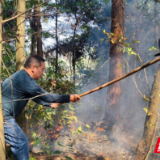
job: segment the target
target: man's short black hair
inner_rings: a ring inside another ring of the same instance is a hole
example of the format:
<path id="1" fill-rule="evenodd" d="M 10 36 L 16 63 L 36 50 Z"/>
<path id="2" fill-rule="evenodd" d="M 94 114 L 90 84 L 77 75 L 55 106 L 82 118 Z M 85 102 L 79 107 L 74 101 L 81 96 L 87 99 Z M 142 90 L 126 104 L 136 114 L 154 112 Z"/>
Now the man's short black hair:
<path id="1" fill-rule="evenodd" d="M 45 62 L 45 59 L 39 56 L 35 55 L 30 55 L 32 56 L 29 56 L 24 65 L 24 68 L 29 68 L 33 65 L 35 65 L 37 67 L 41 66 L 41 62 Z"/>

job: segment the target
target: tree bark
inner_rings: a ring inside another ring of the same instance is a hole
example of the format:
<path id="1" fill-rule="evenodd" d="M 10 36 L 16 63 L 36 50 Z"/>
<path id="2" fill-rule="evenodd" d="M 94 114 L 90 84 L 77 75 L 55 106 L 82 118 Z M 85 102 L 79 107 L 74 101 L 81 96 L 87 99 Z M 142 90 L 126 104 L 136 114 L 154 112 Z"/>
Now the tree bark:
<path id="1" fill-rule="evenodd" d="M 18 17 L 17 20 L 17 24 L 18 28 L 17 33 L 16 50 L 16 69 L 19 70 L 23 69 L 23 66 L 25 62 L 25 47 L 24 49 L 25 45 L 25 14 L 22 14 L 24 15 Z M 23 131 L 26 133 L 26 129 L 25 116 L 25 110 L 23 110 L 23 111 L 16 119 Z M 18 3 L 17 11 L 19 15 L 20 14 L 24 12 L 25 12 L 26 6 L 26 1 L 24 0 L 19 0 Z"/>
<path id="2" fill-rule="evenodd" d="M 121 47 L 120 43 L 122 43 L 124 35 L 124 28 L 125 8 L 125 0 L 112 0 L 112 12 L 111 33 L 113 33 L 114 34 L 111 39 L 110 48 L 110 55 L 111 59 L 110 62 L 109 77 L 109 81 L 116 79 L 122 76 L 123 73 L 122 68 L 122 57 L 123 51 Z M 108 131 L 112 130 L 113 125 L 116 119 L 118 118 L 119 114 L 119 107 L 118 109 L 121 92 L 121 90 L 120 83 L 118 82 L 109 87 L 107 95 L 107 108 L 106 108 L 104 120 L 108 123 L 107 129 Z"/>
<path id="3" fill-rule="evenodd" d="M 36 19 L 36 30 L 37 34 L 36 32 L 37 46 L 37 55 L 41 57 L 43 57 L 43 53 L 42 42 L 42 28 L 40 18 L 41 18 L 40 15 L 41 11 L 40 13 L 40 7 L 36 7 L 35 9 Z"/>
<path id="4" fill-rule="evenodd" d="M 56 7 L 56 17 L 55 18 L 57 19 L 55 19 L 56 33 L 56 59 L 55 72 L 56 77 L 57 79 L 58 67 L 58 10 Z M 56 1 L 56 6 L 57 4 L 57 0 Z"/>
<path id="5" fill-rule="evenodd" d="M 5 153 L 5 145 L 4 134 L 3 119 L 2 104 L 2 99 L 1 94 L 2 96 L 1 88 L 1 84 L 0 87 L 0 125 L 1 123 L 0 128 L 0 159 L 2 160 L 6 160 Z M 1 14 L 0 19 L 0 33 L 1 31 L 0 36 L 0 83 L 1 81 L 1 68 L 2 52 L 2 2 L 0 2 L 0 16 Z"/>
<path id="6" fill-rule="evenodd" d="M 42 40 L 42 31 L 41 20 L 40 22 L 41 16 L 40 17 L 41 13 L 39 5 L 37 8 L 35 5 L 34 11 L 32 15 L 32 18 L 30 18 L 30 25 L 31 29 L 35 32 L 32 34 L 31 47 L 31 54 L 33 55 L 37 55 L 41 57 L 43 57 L 43 53 Z M 39 0 L 38 1 L 39 3 Z"/>
<path id="7" fill-rule="evenodd" d="M 158 69 L 158 70 L 155 76 L 154 81 L 152 88 L 148 110 L 148 114 L 147 112 L 145 123 L 143 136 L 137 147 L 136 152 L 136 159 L 139 160 L 144 160 L 148 154 L 149 151 L 153 141 L 156 129 L 156 128 L 158 121 L 159 113 L 158 115 L 160 100 L 159 92 L 160 90 L 160 65 Z"/>
<path id="8" fill-rule="evenodd" d="M 17 18 L 17 24 L 18 28 L 17 33 L 16 50 L 16 66 L 17 70 L 19 70 L 23 69 L 23 67 L 25 60 L 25 52 L 24 48 L 25 42 L 25 14 L 21 15 L 21 16 Z M 17 10 L 18 14 L 24 13 L 25 11 L 25 7 L 26 3 L 25 5 L 26 1 L 24 0 L 19 0 L 18 3 L 18 5 Z"/>
<path id="9" fill-rule="evenodd" d="M 30 49 L 31 55 L 36 55 L 36 46 L 35 48 L 36 44 L 36 37 L 34 33 L 33 33 L 31 37 L 31 44 Z M 30 15 L 30 20 L 29 18 L 30 24 L 30 26 L 31 30 L 35 31 L 35 21 L 34 12 L 36 11 L 29 13 Z"/>

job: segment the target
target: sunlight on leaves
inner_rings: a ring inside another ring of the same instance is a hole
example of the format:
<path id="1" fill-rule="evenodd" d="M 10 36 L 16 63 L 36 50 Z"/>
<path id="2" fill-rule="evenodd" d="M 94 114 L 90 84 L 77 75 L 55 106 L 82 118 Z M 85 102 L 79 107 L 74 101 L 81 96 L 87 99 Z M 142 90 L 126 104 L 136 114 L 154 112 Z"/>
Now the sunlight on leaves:
<path id="1" fill-rule="evenodd" d="M 36 158 L 32 157 L 30 157 L 29 160 L 36 160 Z"/>
<path id="2" fill-rule="evenodd" d="M 91 128 L 91 126 L 87 125 L 84 126 L 89 129 Z"/>
<path id="3" fill-rule="evenodd" d="M 150 49 L 149 47 L 149 51 L 157 50 L 158 49 L 154 46 L 153 45 Z"/>
<path id="4" fill-rule="evenodd" d="M 148 112 L 148 109 L 145 107 L 143 109 L 147 115 Z"/>

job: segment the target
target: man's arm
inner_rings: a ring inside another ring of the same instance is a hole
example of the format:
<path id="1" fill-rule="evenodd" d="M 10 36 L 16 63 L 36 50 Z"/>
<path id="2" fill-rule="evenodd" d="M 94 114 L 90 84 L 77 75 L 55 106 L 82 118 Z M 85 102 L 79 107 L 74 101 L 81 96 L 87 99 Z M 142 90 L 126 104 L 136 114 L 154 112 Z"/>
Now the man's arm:
<path id="1" fill-rule="evenodd" d="M 61 104 L 59 103 L 48 103 L 44 101 L 40 100 L 42 99 L 36 98 L 34 99 L 33 100 L 33 101 L 44 106 L 50 107 L 50 108 L 54 109 L 59 108 L 57 107 Z"/>
<path id="2" fill-rule="evenodd" d="M 33 101 L 44 106 L 47 106 L 53 108 L 51 109 L 55 109 L 58 108 L 60 104 L 63 104 L 61 103 L 48 103 L 43 101 L 39 98 L 35 98 L 34 100 L 33 98 Z M 74 94 L 72 95 L 70 95 L 70 101 L 75 102 L 81 99 L 80 98 L 78 95 Z"/>
<path id="3" fill-rule="evenodd" d="M 45 103 L 44 102 L 50 103 L 67 103 L 71 101 L 74 102 L 78 101 L 80 98 L 79 96 L 75 94 L 71 95 L 64 95 L 52 94 L 48 93 L 40 87 L 34 79 L 32 79 L 28 74 L 28 77 L 25 77 L 24 82 L 25 80 L 25 84 L 23 85 L 24 93 L 28 95 L 27 96 L 33 97 L 38 96 L 36 99 L 39 101 L 40 104 L 40 101 L 45 101 L 43 102 L 41 103 Z"/>
<path id="4" fill-rule="evenodd" d="M 24 91 L 24 92 L 27 96 L 28 97 L 33 97 L 38 96 L 37 98 L 45 102 L 50 103 L 66 103 L 70 102 L 70 97 L 69 95 L 65 95 L 51 94 L 47 92 L 40 87 L 35 80 L 29 77 L 27 77 L 28 79 L 26 80 L 25 78 L 25 83 L 23 87 Z"/>
<path id="5" fill-rule="evenodd" d="M 72 94 L 71 96 L 70 94 L 70 101 L 74 102 L 78 102 L 76 101 L 80 100 L 80 96 L 76 94 Z M 60 104 L 63 104 L 61 103 L 51 103 L 51 108 L 54 109 L 58 108 Z"/>
<path id="6" fill-rule="evenodd" d="M 38 98 L 34 98 L 36 99 L 33 99 L 33 101 L 44 106 L 51 107 L 51 103 L 46 102 Z"/>

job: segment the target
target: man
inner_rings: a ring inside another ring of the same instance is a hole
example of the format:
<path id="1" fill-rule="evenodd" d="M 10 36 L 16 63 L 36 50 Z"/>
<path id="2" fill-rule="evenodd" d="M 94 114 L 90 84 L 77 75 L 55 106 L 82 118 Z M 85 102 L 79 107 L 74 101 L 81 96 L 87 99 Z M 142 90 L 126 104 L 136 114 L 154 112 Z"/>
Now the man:
<path id="1" fill-rule="evenodd" d="M 42 75 L 44 71 L 45 67 L 45 61 L 43 58 L 36 56 L 30 56 L 26 61 L 24 65 L 24 69 L 15 73 L 5 80 L 2 84 L 2 106 L 4 117 L 4 127 L 5 141 L 10 144 L 11 148 L 12 151 L 16 160 L 29 160 L 29 158 L 28 139 L 15 120 L 15 116 L 16 117 L 21 113 L 28 101 L 31 97 L 34 101 L 45 106 L 49 106 L 54 109 L 58 107 L 60 102 L 61 103 L 66 103 L 71 101 L 75 102 L 81 99 L 80 98 L 79 96 L 75 94 L 71 95 L 64 95 L 50 94 L 45 91 L 39 86 L 38 85 L 35 80 L 38 80 Z"/>

